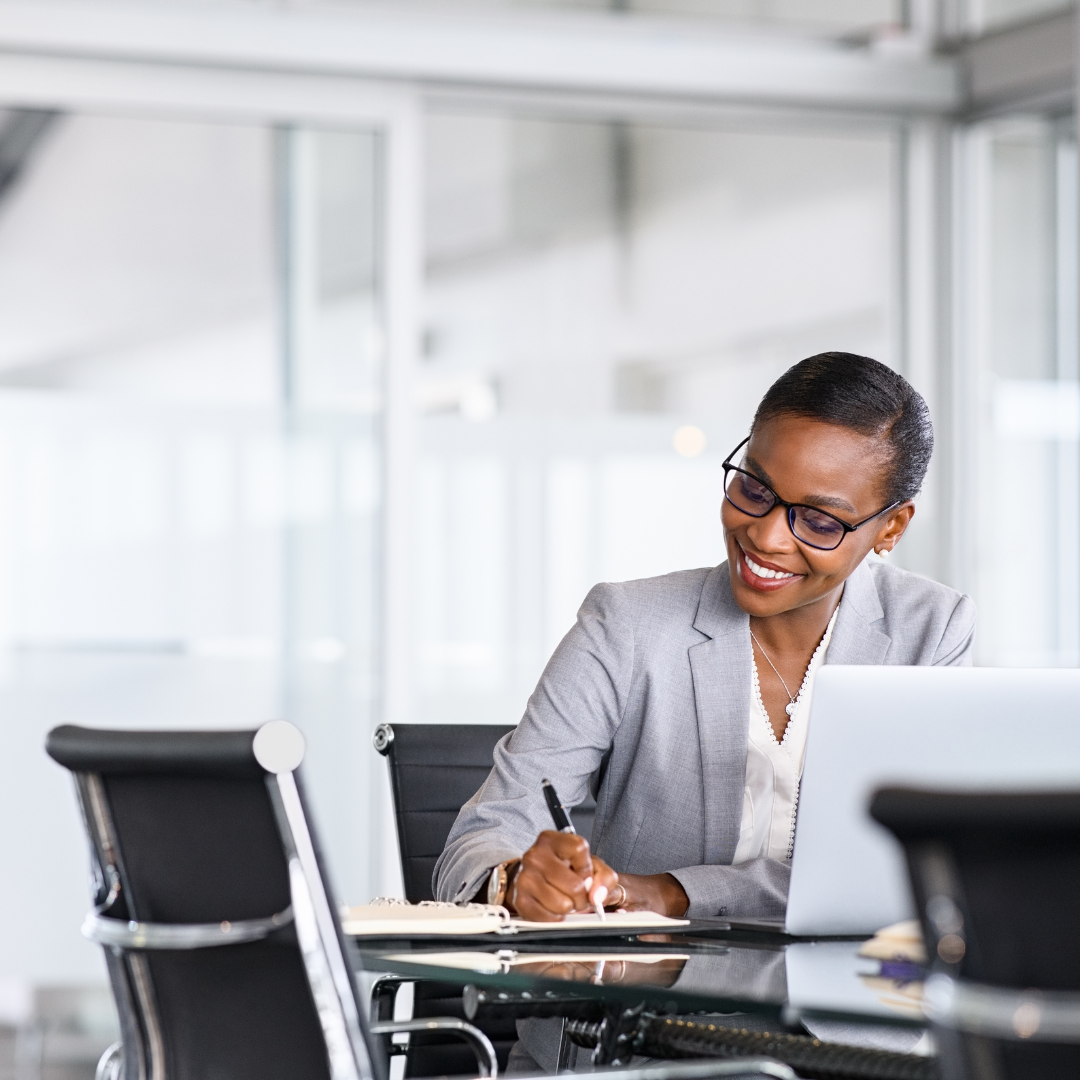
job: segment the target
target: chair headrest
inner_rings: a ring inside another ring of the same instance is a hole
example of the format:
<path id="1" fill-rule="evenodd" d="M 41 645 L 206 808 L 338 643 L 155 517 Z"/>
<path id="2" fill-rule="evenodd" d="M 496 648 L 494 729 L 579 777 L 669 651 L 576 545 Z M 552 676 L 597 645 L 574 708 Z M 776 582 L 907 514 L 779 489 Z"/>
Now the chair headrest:
<path id="1" fill-rule="evenodd" d="M 146 731 L 91 729 L 72 725 L 63 725 L 52 730 L 46 738 L 46 752 L 58 763 L 75 772 L 111 774 L 166 774 L 231 778 L 262 778 L 268 773 L 259 763 L 252 747 L 256 730 L 212 731 Z"/>

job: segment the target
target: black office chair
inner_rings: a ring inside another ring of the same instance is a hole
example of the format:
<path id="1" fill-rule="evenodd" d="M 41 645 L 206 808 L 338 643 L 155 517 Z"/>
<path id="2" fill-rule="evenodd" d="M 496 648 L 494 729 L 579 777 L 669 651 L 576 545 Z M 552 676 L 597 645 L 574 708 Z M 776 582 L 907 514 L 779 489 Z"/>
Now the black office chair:
<path id="1" fill-rule="evenodd" d="M 1080 895 L 1080 792 L 988 794 L 923 791 L 894 788 L 875 793 L 870 813 L 903 843 L 933 971 L 925 986 L 925 1006 L 936 1030 L 946 1080 L 1030 1080 L 1080 1075 L 1080 921 L 1077 917 L 1077 899 Z"/>
<path id="2" fill-rule="evenodd" d="M 82 926 L 85 936 L 102 945 L 120 1018 L 121 1042 L 108 1050 L 97 1067 L 100 1080 L 384 1080 L 384 1050 L 371 1037 L 432 1028 L 456 1031 L 477 1049 L 481 1075 L 495 1075 L 494 1054 L 484 1035 L 455 1018 L 369 1026 L 357 993 L 352 969 L 296 773 L 304 752 L 303 736 L 292 725 L 279 721 L 250 732 L 130 732 L 58 727 L 48 735 L 47 753 L 74 773 L 90 846 L 95 906 Z"/>
<path id="3" fill-rule="evenodd" d="M 494 746 L 515 727 L 502 725 L 467 725 L 381 724 L 374 733 L 374 746 L 389 762 L 406 899 L 413 903 L 434 899 L 432 880 L 434 868 L 461 807 L 476 793 L 492 769 Z M 577 832 L 590 839 L 596 803 L 590 796 L 570 813 Z"/>
<path id="4" fill-rule="evenodd" d="M 514 727 L 502 725 L 460 725 L 384 724 L 375 729 L 374 747 L 387 758 L 390 770 L 406 899 L 413 902 L 433 899 L 433 869 L 461 807 L 474 795 L 492 770 L 494 745 Z M 436 1035 L 424 1035 L 411 1040 L 407 1075 L 456 1074 L 469 1068 L 470 1063 L 462 1048 Z M 413 1016 L 442 1015 L 464 1016 L 460 987 L 434 982 L 417 982 L 414 987 Z M 510 1050 L 518 1038 L 514 1019 L 490 1017 L 477 1024 L 493 1043 L 500 1067 L 504 1069 Z M 570 813 L 576 829 L 588 839 L 591 835 L 596 802 L 590 797 Z M 388 993 L 379 1005 L 387 1016 L 391 1005 Z"/>

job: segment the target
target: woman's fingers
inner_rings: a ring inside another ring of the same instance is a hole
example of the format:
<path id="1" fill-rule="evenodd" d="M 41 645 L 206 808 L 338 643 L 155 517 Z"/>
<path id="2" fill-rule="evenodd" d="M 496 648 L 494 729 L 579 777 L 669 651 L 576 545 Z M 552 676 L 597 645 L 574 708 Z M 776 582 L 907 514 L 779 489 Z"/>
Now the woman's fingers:
<path id="1" fill-rule="evenodd" d="M 621 906 L 631 911 L 647 910 L 677 918 L 683 917 L 688 909 L 689 900 L 680 882 L 672 874 L 644 875 L 623 874 L 620 880 L 625 892 Z"/>
<path id="2" fill-rule="evenodd" d="M 619 893 L 619 875 L 599 858 L 593 857 L 592 861 L 593 875 L 593 884 L 588 889 L 588 896 L 591 904 L 604 905 L 611 895 Z"/>
<path id="3" fill-rule="evenodd" d="M 557 858 L 566 863 L 576 873 L 582 877 L 593 876 L 593 861 L 588 841 L 579 835 L 548 830 L 540 834 L 533 849 L 546 848 L 555 854 Z"/>
<path id="4" fill-rule="evenodd" d="M 578 835 L 547 831 L 539 835 L 535 844 L 524 854 L 514 880 L 512 895 L 514 907 L 522 917 L 539 921 L 556 921 L 573 911 L 591 909 L 590 890 L 595 891 L 597 882 L 594 865 L 603 865 L 608 875 L 612 873 L 607 866 L 592 858 L 587 841 Z M 607 877 L 598 883 L 610 889 Z"/>

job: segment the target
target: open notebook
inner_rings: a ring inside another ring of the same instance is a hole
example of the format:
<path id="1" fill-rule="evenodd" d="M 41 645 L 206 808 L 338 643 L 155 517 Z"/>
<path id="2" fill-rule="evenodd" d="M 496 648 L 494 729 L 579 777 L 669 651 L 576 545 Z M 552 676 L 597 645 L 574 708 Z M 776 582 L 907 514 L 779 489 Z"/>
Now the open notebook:
<path id="1" fill-rule="evenodd" d="M 441 935 L 454 936 L 493 934 L 506 935 L 534 931 L 552 932 L 595 929 L 618 930 L 667 929 L 689 925 L 688 920 L 674 919 L 650 912 L 612 911 L 602 920 L 594 913 L 573 914 L 558 922 L 536 922 L 513 917 L 505 908 L 473 903 L 463 905 L 426 901 L 414 905 L 401 901 L 382 900 L 371 904 L 347 908 L 342 911 L 343 931 L 350 936 Z"/>

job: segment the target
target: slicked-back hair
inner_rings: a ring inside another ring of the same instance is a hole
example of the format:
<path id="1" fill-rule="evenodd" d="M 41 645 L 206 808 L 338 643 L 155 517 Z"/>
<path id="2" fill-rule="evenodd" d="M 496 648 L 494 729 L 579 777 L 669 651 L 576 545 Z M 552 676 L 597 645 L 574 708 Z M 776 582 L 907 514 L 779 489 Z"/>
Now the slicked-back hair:
<path id="1" fill-rule="evenodd" d="M 771 386 L 757 408 L 751 431 L 757 430 L 763 423 L 783 415 L 795 416 L 840 426 L 884 440 L 887 459 L 886 492 L 888 503 L 911 499 L 920 491 L 933 451 L 934 437 L 930 414 L 923 397 L 901 376 L 883 364 L 868 357 L 842 352 L 827 352 L 812 356 L 794 365 Z"/>

